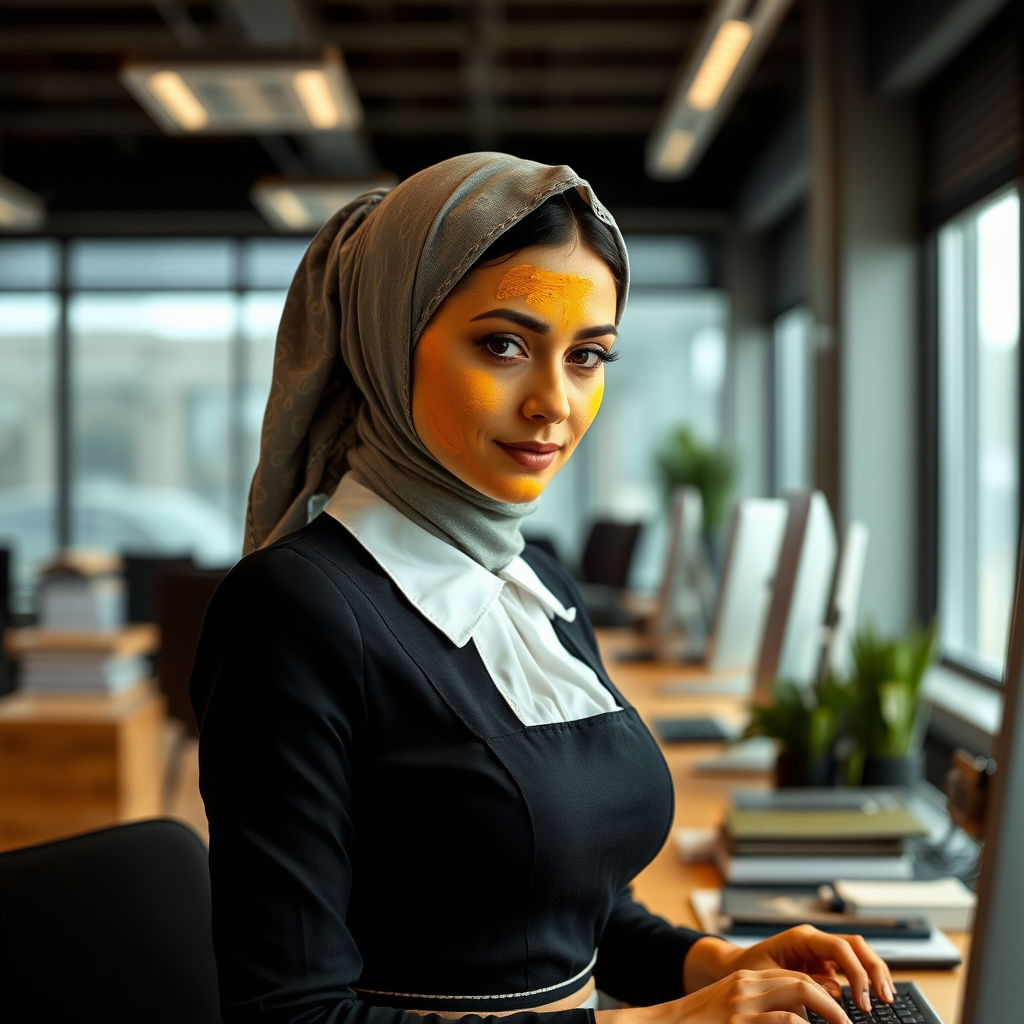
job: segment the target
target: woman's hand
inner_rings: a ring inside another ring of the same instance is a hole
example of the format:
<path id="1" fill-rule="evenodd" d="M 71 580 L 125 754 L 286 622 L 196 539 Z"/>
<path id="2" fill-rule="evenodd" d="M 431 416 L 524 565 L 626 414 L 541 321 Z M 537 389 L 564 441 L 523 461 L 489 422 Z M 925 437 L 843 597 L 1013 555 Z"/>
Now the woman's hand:
<path id="1" fill-rule="evenodd" d="M 870 990 L 873 986 L 879 999 L 887 1003 L 892 1001 L 895 989 L 888 967 L 861 936 L 826 934 L 809 925 L 801 925 L 771 937 L 748 948 L 741 948 L 712 937 L 699 940 L 691 949 L 684 964 L 684 988 L 691 993 L 737 971 L 777 971 L 800 972 L 811 977 L 838 998 L 839 988 L 836 978 L 837 969 L 845 974 L 856 1002 L 866 1012 L 870 1011 Z"/>
<path id="2" fill-rule="evenodd" d="M 596 1012 L 597 1024 L 806 1024 L 805 1007 L 831 1024 L 850 1024 L 849 1018 L 838 1003 L 819 985 L 804 974 L 780 969 L 765 970 L 739 970 L 681 999 L 651 1007 Z"/>

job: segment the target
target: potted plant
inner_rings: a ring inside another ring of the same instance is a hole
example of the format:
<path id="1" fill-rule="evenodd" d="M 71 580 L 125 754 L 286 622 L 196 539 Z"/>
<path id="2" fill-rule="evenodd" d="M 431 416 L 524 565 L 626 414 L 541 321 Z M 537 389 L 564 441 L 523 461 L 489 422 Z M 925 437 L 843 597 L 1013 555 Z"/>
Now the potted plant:
<path id="1" fill-rule="evenodd" d="M 836 772 L 835 746 L 846 720 L 848 700 L 848 688 L 834 677 L 828 676 L 810 688 L 802 687 L 788 680 L 779 680 L 773 686 L 771 703 L 751 708 L 751 718 L 743 737 L 764 736 L 775 738 L 780 747 L 776 763 L 776 785 L 780 788 L 799 786 L 828 786 L 834 784 Z"/>
<path id="2" fill-rule="evenodd" d="M 851 734 L 855 745 L 847 765 L 848 783 L 852 785 L 910 785 L 921 777 L 923 765 L 921 746 L 924 728 L 920 697 L 920 691 L 925 672 L 933 657 L 937 631 L 934 623 L 927 629 L 916 628 L 905 638 L 883 637 L 870 623 L 860 630 L 852 641 L 852 668 L 849 681 Z"/>
<path id="3" fill-rule="evenodd" d="M 718 561 L 714 538 L 718 536 L 727 516 L 737 472 L 737 462 L 733 453 L 721 447 L 703 442 L 687 427 L 678 427 L 670 436 L 657 455 L 657 464 L 669 495 L 678 487 L 693 486 L 700 491 L 703 503 L 704 531 L 710 542 L 713 565 L 717 569 Z"/>

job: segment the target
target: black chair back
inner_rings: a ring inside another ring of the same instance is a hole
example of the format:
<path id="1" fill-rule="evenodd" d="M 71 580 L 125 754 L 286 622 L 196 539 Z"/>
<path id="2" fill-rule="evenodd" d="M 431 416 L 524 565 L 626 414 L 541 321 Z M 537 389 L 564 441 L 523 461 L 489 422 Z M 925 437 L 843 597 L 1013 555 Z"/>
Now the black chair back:
<path id="1" fill-rule="evenodd" d="M 160 580 L 165 571 L 188 569 L 193 567 L 192 557 L 187 554 L 177 555 L 156 555 L 133 553 L 124 553 L 123 558 L 127 597 L 127 618 L 129 622 L 156 622 L 158 618 L 158 597 Z"/>
<path id="2" fill-rule="evenodd" d="M 586 544 L 581 565 L 583 580 L 588 583 L 612 587 L 620 590 L 626 587 L 634 551 L 641 529 L 641 523 L 621 523 L 606 521 L 598 521 L 593 525 Z"/>
<path id="3" fill-rule="evenodd" d="M 201 841 L 185 826 L 169 820 L 152 820 L 109 828 L 0 855 L 0 1019 L 15 1024 L 28 1021 L 67 1024 L 214 1024 L 220 1020 L 218 987 L 211 932 L 211 899 L 207 852 Z"/>

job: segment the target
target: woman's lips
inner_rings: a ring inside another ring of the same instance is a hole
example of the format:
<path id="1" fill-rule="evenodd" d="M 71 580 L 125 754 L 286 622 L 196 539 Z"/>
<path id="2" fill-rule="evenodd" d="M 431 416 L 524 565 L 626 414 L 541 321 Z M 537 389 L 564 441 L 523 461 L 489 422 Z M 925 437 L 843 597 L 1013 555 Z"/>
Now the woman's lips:
<path id="1" fill-rule="evenodd" d="M 511 458 L 521 466 L 531 469 L 544 469 L 551 465 L 557 453 L 561 450 L 562 446 L 555 444 L 526 441 L 505 443 L 498 441 L 499 447 Z"/>

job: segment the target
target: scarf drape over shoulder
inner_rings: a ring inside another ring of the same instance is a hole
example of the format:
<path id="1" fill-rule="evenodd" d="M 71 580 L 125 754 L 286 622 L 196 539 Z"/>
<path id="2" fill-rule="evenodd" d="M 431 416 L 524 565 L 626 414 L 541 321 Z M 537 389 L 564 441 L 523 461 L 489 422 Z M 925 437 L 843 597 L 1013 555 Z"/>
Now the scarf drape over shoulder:
<path id="1" fill-rule="evenodd" d="M 430 317 L 462 276 L 497 237 L 552 196 L 575 187 L 612 231 L 626 262 L 625 247 L 617 227 L 586 182 L 565 166 L 549 166 L 498 153 L 475 153 L 452 158 L 417 173 L 389 192 L 370 191 L 335 214 L 311 242 L 289 290 L 277 337 L 271 390 L 263 424 L 259 463 L 250 488 L 243 552 L 249 553 L 306 525 L 311 499 L 331 493 L 346 471 L 426 530 L 465 551 L 492 572 L 505 567 L 524 547 L 518 524 L 537 503 L 509 504 L 493 500 L 460 481 L 435 460 L 416 435 L 411 412 L 411 351 Z M 624 283 L 615 318 L 621 317 L 626 294 Z"/>

